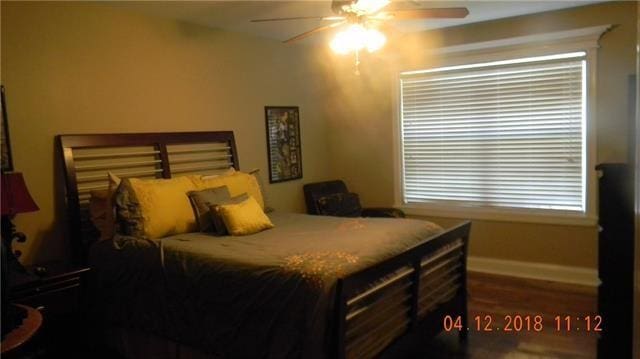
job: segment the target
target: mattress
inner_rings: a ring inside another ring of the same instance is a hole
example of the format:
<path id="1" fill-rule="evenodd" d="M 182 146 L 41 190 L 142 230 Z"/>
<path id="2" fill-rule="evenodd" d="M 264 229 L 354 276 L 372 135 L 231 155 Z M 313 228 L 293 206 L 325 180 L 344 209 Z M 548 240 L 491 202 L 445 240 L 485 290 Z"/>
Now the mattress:
<path id="1" fill-rule="evenodd" d="M 330 342 L 329 329 L 333 323 L 332 310 L 336 280 L 393 256 L 442 231 L 438 225 L 421 220 L 386 218 L 341 218 L 274 212 L 269 216 L 276 227 L 253 235 L 238 237 L 217 237 L 203 233 L 189 233 L 151 241 L 122 237 L 96 243 L 91 250 L 92 277 L 90 284 L 92 315 L 100 324 L 140 330 L 197 348 L 215 357 L 232 358 L 329 358 Z"/>

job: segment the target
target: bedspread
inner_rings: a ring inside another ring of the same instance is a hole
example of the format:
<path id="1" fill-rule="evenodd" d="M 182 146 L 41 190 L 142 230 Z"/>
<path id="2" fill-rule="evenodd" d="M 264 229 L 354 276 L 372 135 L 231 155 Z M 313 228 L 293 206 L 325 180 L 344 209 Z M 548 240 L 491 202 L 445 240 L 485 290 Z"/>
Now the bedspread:
<path id="1" fill-rule="evenodd" d="M 220 358 L 317 358 L 330 357 L 330 342 L 327 328 L 332 325 L 335 286 L 337 279 L 397 254 L 443 230 L 431 222 L 410 219 L 325 217 L 275 212 L 269 215 L 276 227 L 257 234 L 239 237 L 217 237 L 202 233 L 191 233 L 150 241 L 121 237 L 95 244 L 91 251 L 92 278 L 90 282 L 92 311 L 99 323 L 139 329 L 194 347 Z"/>

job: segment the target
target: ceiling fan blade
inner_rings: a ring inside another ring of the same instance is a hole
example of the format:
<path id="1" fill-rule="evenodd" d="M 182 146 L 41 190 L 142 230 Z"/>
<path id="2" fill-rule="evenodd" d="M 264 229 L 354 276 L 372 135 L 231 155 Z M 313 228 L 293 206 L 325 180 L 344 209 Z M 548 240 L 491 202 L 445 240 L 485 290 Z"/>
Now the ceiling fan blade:
<path id="1" fill-rule="evenodd" d="M 341 21 L 343 22 L 334 23 L 315 28 L 311 30 L 298 35 L 282 42 L 286 43 L 289 43 L 294 42 L 300 40 L 317 33 L 320 32 L 336 27 L 345 23 L 345 21 Z"/>
<path id="2" fill-rule="evenodd" d="M 437 8 L 425 9 L 403 10 L 388 11 L 380 14 L 380 17 L 386 17 L 386 19 L 395 20 L 410 20 L 415 19 L 438 18 L 465 18 L 469 13 L 468 9 L 464 7 L 458 7 L 456 8 Z"/>
<path id="3" fill-rule="evenodd" d="M 256 19 L 250 20 L 250 22 L 267 22 L 280 21 L 301 20 L 309 20 L 313 19 L 316 20 L 331 21 L 344 20 L 345 18 L 341 16 L 308 16 L 304 17 L 298 17 L 278 18 Z"/>

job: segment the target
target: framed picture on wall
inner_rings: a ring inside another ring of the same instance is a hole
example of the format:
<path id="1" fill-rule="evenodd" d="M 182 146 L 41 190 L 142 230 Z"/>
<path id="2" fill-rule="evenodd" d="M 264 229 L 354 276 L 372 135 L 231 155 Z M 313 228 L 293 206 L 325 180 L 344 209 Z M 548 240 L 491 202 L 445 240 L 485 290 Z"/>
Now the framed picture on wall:
<path id="1" fill-rule="evenodd" d="M 269 179 L 270 183 L 274 183 L 298 179 L 302 178 L 302 157 L 300 135 L 299 110 L 298 106 L 265 106 L 267 145 L 269 168 Z"/>
<path id="2" fill-rule="evenodd" d="M 0 136 L 1 154 L 1 171 L 4 172 L 13 171 L 13 165 L 11 153 L 11 149 L 9 135 L 7 120 L 7 116 L 5 96 L 5 91 L 4 86 L 0 86 L 0 94 L 2 119 L 1 120 L 1 132 Z"/>

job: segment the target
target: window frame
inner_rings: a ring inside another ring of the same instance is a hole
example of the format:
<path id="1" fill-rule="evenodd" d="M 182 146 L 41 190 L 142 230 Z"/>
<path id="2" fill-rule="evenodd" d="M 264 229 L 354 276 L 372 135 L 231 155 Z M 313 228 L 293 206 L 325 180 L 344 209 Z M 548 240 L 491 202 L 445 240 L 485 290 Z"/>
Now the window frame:
<path id="1" fill-rule="evenodd" d="M 409 215 L 456 218 L 476 219 L 498 221 L 592 226 L 597 223 L 596 202 L 597 175 L 595 170 L 597 150 L 596 121 L 597 56 L 598 40 L 612 25 L 606 25 L 573 30 L 540 34 L 433 49 L 425 53 L 433 62 L 428 65 L 409 68 L 397 65 L 392 77 L 392 87 L 394 114 L 393 138 L 394 142 L 394 194 L 395 206 L 402 209 Z M 586 69 L 586 115 L 584 136 L 585 146 L 585 212 L 574 212 L 546 209 L 506 208 L 437 203 L 404 203 L 404 185 L 403 181 L 404 165 L 403 154 L 400 76 L 401 72 L 418 71 L 425 69 L 549 55 L 585 51 Z"/>

